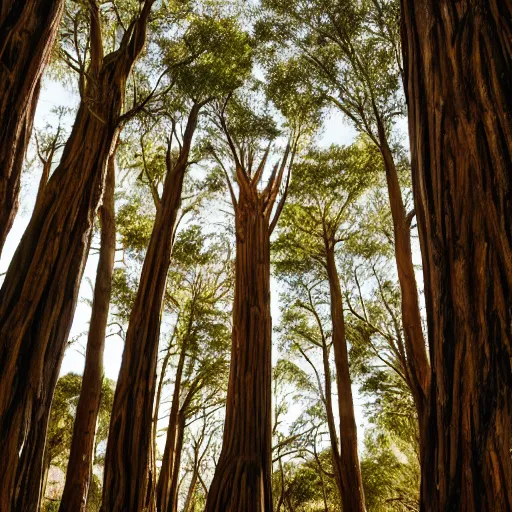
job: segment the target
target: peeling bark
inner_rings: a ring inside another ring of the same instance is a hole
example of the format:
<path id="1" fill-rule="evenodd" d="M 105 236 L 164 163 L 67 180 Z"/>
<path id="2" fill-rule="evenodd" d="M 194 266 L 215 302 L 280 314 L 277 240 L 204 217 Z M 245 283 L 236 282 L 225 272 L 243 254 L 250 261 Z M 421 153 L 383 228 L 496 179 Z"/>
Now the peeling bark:
<path id="1" fill-rule="evenodd" d="M 115 255 L 116 237 L 114 193 L 115 187 L 115 152 L 110 156 L 102 205 L 100 209 L 101 231 L 101 242 L 87 346 L 85 365 L 80 396 L 77 409 L 64 489 L 59 510 L 63 512 L 71 511 L 85 512 L 88 492 L 94 459 L 94 445 L 97 419 L 100 405 L 103 376 L 103 357 L 110 302 Z"/>
<path id="2" fill-rule="evenodd" d="M 508 511 L 512 509 L 512 464 L 510 454 L 512 419 L 511 325 L 512 275 L 511 183 L 512 153 L 512 4 L 510 0 L 441 1 L 425 0 L 402 0 L 402 32 L 415 202 L 422 251 L 432 376 L 429 399 L 426 451 L 422 460 L 421 506 L 423 511 Z"/>
<path id="3" fill-rule="evenodd" d="M 64 6 L 64 0 L 4 0 L 0 8 L 0 200 L 0 254 L 15 217 L 18 209 L 21 173 L 26 150 L 29 142 L 40 89 L 41 76 L 48 61 L 58 30 Z"/>
<path id="4" fill-rule="evenodd" d="M 0 511 L 36 512 L 40 499 L 40 480 L 47 425 L 51 402 L 75 309 L 79 287 L 88 252 L 93 222 L 102 195 L 107 165 L 113 141 L 118 133 L 127 77 L 144 44 L 146 24 L 153 1 L 149 0 L 144 4 L 131 32 L 125 37 L 118 50 L 104 57 L 101 43 L 98 11 L 91 7 L 91 61 L 88 80 L 70 137 L 65 145 L 60 163 L 47 184 L 8 269 L 0 294 Z"/>
<path id="5" fill-rule="evenodd" d="M 190 112 L 179 157 L 174 167 L 170 167 L 170 146 L 167 160 L 168 168 L 162 196 L 142 270 L 138 291 L 130 317 L 121 367 L 116 389 L 111 419 L 105 464 L 102 512 L 128 512 L 145 510 L 149 497 L 149 485 L 153 486 L 152 463 L 152 423 L 156 384 L 156 371 L 162 306 L 171 254 L 177 215 L 181 202 L 181 195 L 184 176 L 189 164 L 189 154 L 199 112 L 203 104 L 195 104 Z"/>

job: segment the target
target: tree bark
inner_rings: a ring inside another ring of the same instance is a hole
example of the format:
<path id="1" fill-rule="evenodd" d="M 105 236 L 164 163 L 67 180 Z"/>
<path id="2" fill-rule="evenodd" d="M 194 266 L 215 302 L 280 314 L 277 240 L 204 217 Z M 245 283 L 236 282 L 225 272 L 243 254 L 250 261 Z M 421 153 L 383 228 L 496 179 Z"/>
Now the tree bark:
<path id="1" fill-rule="evenodd" d="M 0 8 L 0 200 L 0 254 L 17 212 L 19 200 L 20 180 L 23 162 L 30 137 L 39 94 L 41 77 L 50 55 L 58 30 L 64 6 L 64 0 L 4 0 Z"/>
<path id="2" fill-rule="evenodd" d="M 330 294 L 332 329 L 332 340 L 336 372 L 340 425 L 340 451 L 339 455 L 341 463 L 341 497 L 344 510 L 355 512 L 365 512 L 365 501 L 358 455 L 357 438 L 357 426 L 356 426 L 349 368 L 347 343 L 345 333 L 345 329 L 342 292 L 335 260 L 334 242 L 326 237 L 325 242 L 327 271 L 328 275 Z"/>
<path id="3" fill-rule="evenodd" d="M 401 293 L 402 325 L 404 331 L 405 345 L 407 356 L 407 366 L 404 370 L 414 399 L 420 424 L 425 422 L 426 403 L 430 381 L 430 365 L 427 355 L 426 345 L 422 327 L 418 296 L 418 291 L 412 258 L 410 221 L 408 220 L 402 196 L 395 163 L 382 123 L 379 123 L 379 135 L 380 149 L 384 163 L 390 207 L 393 221 L 395 258 Z"/>
<path id="4" fill-rule="evenodd" d="M 241 186 L 239 200 L 235 210 L 236 237 L 235 294 L 234 302 L 231 362 L 222 450 L 208 496 L 206 512 L 272 512 L 271 475 L 271 348 L 270 281 L 270 233 L 268 217 L 263 214 L 263 203 L 255 187 L 250 189 L 247 182 L 247 187 Z"/>
<path id="5" fill-rule="evenodd" d="M 158 512 L 167 512 L 170 498 L 170 490 L 173 478 L 174 464 L 178 448 L 177 438 L 178 430 L 178 423 L 180 407 L 181 383 L 185 361 L 188 335 L 186 335 L 182 347 L 177 367 L 171 407 L 167 432 L 166 442 L 157 487 L 156 494 L 157 508 Z M 192 311 L 189 320 L 189 331 L 192 321 Z"/>
<path id="6" fill-rule="evenodd" d="M 178 418 L 176 439 L 175 454 L 173 462 L 171 485 L 169 491 L 169 498 L 166 512 L 178 512 L 178 506 L 179 477 L 183 447 L 186 418 L 186 411 L 181 409 Z"/>
<path id="7" fill-rule="evenodd" d="M 101 231 L 101 243 L 88 339 L 85 365 L 80 396 L 76 414 L 64 489 L 59 510 L 63 512 L 70 511 L 85 512 L 94 456 L 94 443 L 97 420 L 100 404 L 103 375 L 103 357 L 110 302 L 115 255 L 116 239 L 114 192 L 115 188 L 115 151 L 110 156 L 102 205 L 100 209 Z"/>
<path id="8" fill-rule="evenodd" d="M 512 419 L 511 323 L 512 277 L 511 180 L 512 156 L 512 2 L 508 0 L 438 0 L 402 0 L 402 33 L 405 68 L 405 89 L 408 105 L 414 192 L 423 261 L 432 379 L 429 398 L 427 444 L 422 463 L 421 506 L 422 511 L 508 511 L 512 509 L 512 466 L 510 454 Z"/>
<path id="9" fill-rule="evenodd" d="M 152 2 L 148 0 L 144 5 L 129 37 L 124 39 L 121 48 L 103 58 L 98 11 L 92 8 L 91 41 L 92 56 L 88 83 L 70 136 L 64 148 L 61 161 L 49 181 L 8 269 L 0 294 L 0 511 L 37 511 L 40 498 L 40 478 L 48 418 L 52 398 L 74 313 L 80 283 L 89 247 L 93 221 L 102 195 L 106 168 L 112 144 L 119 130 L 120 115 L 123 105 L 126 80 L 136 59 L 142 50 L 145 38 L 145 28 Z"/>
<path id="10" fill-rule="evenodd" d="M 138 292 L 130 317 L 122 363 L 116 389 L 111 419 L 105 464 L 102 512 L 127 512 L 144 510 L 151 470 L 150 466 L 152 422 L 156 383 L 156 372 L 161 314 L 177 215 L 181 202 L 181 194 L 184 176 L 189 164 L 188 158 L 201 104 L 195 104 L 190 112 L 179 157 L 173 168 L 169 164 L 160 206 L 157 212 L 152 234 L 142 270 Z"/>

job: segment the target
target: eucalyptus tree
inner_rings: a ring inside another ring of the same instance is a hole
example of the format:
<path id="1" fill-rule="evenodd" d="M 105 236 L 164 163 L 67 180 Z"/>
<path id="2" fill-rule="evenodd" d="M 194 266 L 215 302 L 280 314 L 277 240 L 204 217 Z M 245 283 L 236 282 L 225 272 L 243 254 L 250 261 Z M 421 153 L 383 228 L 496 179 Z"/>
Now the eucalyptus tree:
<path id="1" fill-rule="evenodd" d="M 402 192 L 400 176 L 405 161 L 397 139 L 396 122 L 406 114 L 401 89 L 402 69 L 399 28 L 399 6 L 397 0 L 375 0 L 360 2 L 349 0 L 306 0 L 295 2 L 284 2 L 277 0 L 263 0 L 263 20 L 259 25 L 259 37 L 273 42 L 271 56 L 278 72 L 296 74 L 298 69 L 302 76 L 302 81 L 309 82 L 311 88 L 342 113 L 360 133 L 366 134 L 379 150 L 383 160 L 390 207 L 392 214 L 396 265 L 402 294 L 402 313 L 406 346 L 419 420 L 424 424 L 426 420 L 426 399 L 429 389 L 430 369 L 422 327 L 417 285 L 412 256 L 410 233 L 414 210 L 407 212 Z M 287 55 L 285 63 L 281 57 Z M 267 12 L 274 14 L 268 18 Z M 287 53 L 279 50 L 284 47 Z"/>
<path id="2" fill-rule="evenodd" d="M 85 512 L 94 459 L 95 434 L 101 400 L 103 375 L 103 356 L 108 322 L 116 246 L 115 202 L 114 198 L 115 188 L 115 148 L 109 158 L 107 173 L 102 202 L 99 212 L 101 227 L 99 258 L 91 314 L 80 398 L 77 405 L 70 454 L 67 466 L 65 484 L 60 506 L 60 511 L 75 510 L 79 512 Z"/>
<path id="3" fill-rule="evenodd" d="M 167 436 L 156 489 L 157 510 L 164 512 L 173 512 L 177 510 L 180 466 L 186 424 L 197 407 L 197 397 L 201 394 L 201 410 L 210 407 L 213 397 L 219 407 L 223 405 L 222 392 L 223 377 L 227 377 L 229 337 L 229 303 L 232 298 L 232 265 L 226 245 L 202 233 L 197 226 L 192 226 L 179 233 L 175 246 L 170 274 L 169 292 L 174 302 L 181 306 L 175 332 L 175 348 L 179 353 L 175 374 L 167 431 Z M 213 396 L 208 398 L 207 388 Z"/>
<path id="4" fill-rule="evenodd" d="M 0 245 L 0 254 L 17 212 L 19 202 L 20 180 L 25 153 L 29 142 L 41 84 L 41 77 L 50 57 L 64 8 L 64 0 L 4 0 L 0 7 L 0 31 L 2 39 L 0 57 L 2 64 L 0 68 Z"/>
<path id="5" fill-rule="evenodd" d="M 423 261 L 432 381 L 429 393 L 428 424 L 428 443 L 422 465 L 422 510 L 504 511 L 512 508 L 512 465 L 510 447 L 512 422 L 511 395 L 511 319 L 512 267 L 510 205 L 512 153 L 511 89 L 512 51 L 510 44 L 512 5 L 510 1 L 485 0 L 460 2 L 421 0 L 413 2 L 403 0 L 402 15 L 405 90 L 408 103 L 414 195 Z"/>
<path id="6" fill-rule="evenodd" d="M 47 185 L 8 269 L 0 293 L 0 433 L 0 509 L 8 511 L 14 510 L 35 511 L 39 506 L 41 468 L 49 409 L 76 304 L 79 286 L 88 252 L 94 218 L 102 195 L 107 164 L 113 142 L 129 112 L 123 113 L 126 82 L 134 65 L 143 49 L 146 37 L 146 27 L 154 0 L 146 0 L 126 12 L 129 23 L 126 31 L 118 30 L 115 49 L 105 55 L 101 10 L 95 0 L 88 3 L 90 19 L 87 25 L 88 43 L 84 43 L 86 55 L 79 46 L 74 58 L 79 61 L 81 99 L 72 131 L 64 147 L 61 159 Z"/>
<path id="7" fill-rule="evenodd" d="M 356 216 L 358 200 L 371 183 L 379 164 L 379 159 L 372 147 L 360 142 L 349 147 L 332 147 L 327 150 L 311 150 L 294 170 L 295 180 L 291 186 L 289 202 L 284 211 L 279 240 L 276 245 L 279 273 L 299 289 L 296 305 L 307 317 L 290 319 L 290 328 L 321 349 L 322 353 L 325 391 L 322 400 L 326 408 L 332 448 L 333 464 L 339 492 L 345 507 L 351 510 L 365 510 L 364 499 L 357 449 L 357 430 L 355 420 L 349 369 L 348 352 L 343 305 L 343 293 L 336 261 L 337 247 L 354 235 L 353 224 Z M 331 344 L 335 360 L 339 413 L 339 448 L 332 406 L 329 354 Z M 324 282 L 327 286 L 329 310 L 327 326 L 318 309 L 321 302 L 319 287 Z M 307 316 L 314 322 L 313 334 L 308 326 Z M 304 351 L 303 356 L 309 359 Z"/>
<path id="8" fill-rule="evenodd" d="M 207 149 L 226 179 L 235 216 L 236 252 L 231 363 L 222 449 L 208 496 L 206 511 L 272 510 L 271 481 L 271 328 L 270 305 L 270 237 L 276 225 L 283 207 L 290 176 L 289 169 L 296 152 L 301 126 L 291 133 L 288 145 L 279 156 L 264 185 L 263 180 L 272 145 L 279 134 L 274 121 L 266 109 L 264 99 L 246 92 L 217 103 L 212 115 L 214 126 L 220 131 L 220 136 L 213 137 Z M 238 198 L 232 181 L 234 174 L 238 191 Z M 283 193 L 277 202 L 283 184 Z"/>
<path id="9" fill-rule="evenodd" d="M 170 79 L 170 92 L 175 94 L 169 109 L 170 124 L 166 156 L 166 176 L 151 236 L 144 260 L 139 286 L 130 315 L 123 357 L 115 395 L 105 466 L 102 511 L 142 510 L 155 507 L 152 471 L 152 422 L 156 383 L 156 370 L 162 306 L 185 173 L 191 164 L 191 150 L 200 112 L 203 107 L 217 96 L 222 96 L 237 88 L 251 68 L 251 51 L 249 38 L 234 19 L 199 14 L 186 20 L 181 37 L 176 41 L 161 41 L 163 60 L 168 62 L 188 60 L 186 66 L 174 67 Z M 184 125 L 182 137 L 176 118 Z"/>

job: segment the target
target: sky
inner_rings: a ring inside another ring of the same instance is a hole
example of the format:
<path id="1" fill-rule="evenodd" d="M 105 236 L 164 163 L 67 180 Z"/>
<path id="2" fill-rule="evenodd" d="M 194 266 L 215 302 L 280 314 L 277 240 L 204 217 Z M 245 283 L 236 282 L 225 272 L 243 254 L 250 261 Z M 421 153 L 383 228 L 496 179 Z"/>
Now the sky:
<path id="1" fill-rule="evenodd" d="M 80 289 L 79 298 L 69 339 L 78 338 L 66 351 L 61 369 L 61 375 L 71 372 L 82 373 L 85 361 L 85 350 L 93 289 L 98 258 L 96 254 L 91 254 L 88 259 Z M 0 261 L 0 275 L 5 272 L 27 225 L 33 208 L 42 169 L 37 160 L 30 170 L 23 174 L 19 211 L 5 245 Z M 34 124 L 35 130 L 42 129 L 48 124 L 56 127 L 57 115 L 51 111 L 57 107 L 74 107 L 79 98 L 58 82 L 47 79 L 44 83 L 37 109 Z M 329 146 L 333 144 L 349 144 L 354 138 L 356 134 L 355 130 L 343 120 L 341 114 L 333 112 L 326 120 L 323 131 L 318 141 L 321 146 Z M 122 358 L 123 342 L 118 335 L 112 335 L 106 339 L 104 358 L 105 376 L 116 381 Z M 358 395 L 357 385 L 353 385 L 353 393 L 355 404 L 356 420 L 359 430 L 359 442 L 362 443 L 364 430 L 366 423 L 362 409 L 363 399 Z M 272 299 L 272 315 L 274 326 L 278 324 L 280 315 L 278 296 L 278 288 L 276 280 L 272 279 L 271 289 Z M 69 129 L 73 119 L 73 114 L 63 119 Z M 27 156 L 28 161 L 35 156 L 33 147 Z M 278 356 L 277 349 L 273 350 L 274 363 Z"/>

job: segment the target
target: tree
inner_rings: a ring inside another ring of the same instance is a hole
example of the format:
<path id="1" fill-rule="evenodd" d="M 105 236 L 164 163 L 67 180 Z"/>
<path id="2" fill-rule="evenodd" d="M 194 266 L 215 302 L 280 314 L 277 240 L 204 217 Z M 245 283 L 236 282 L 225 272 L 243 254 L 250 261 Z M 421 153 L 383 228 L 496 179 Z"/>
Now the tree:
<path id="1" fill-rule="evenodd" d="M 65 485 L 60 507 L 60 511 L 75 510 L 79 512 L 85 512 L 94 456 L 94 447 L 97 419 L 100 405 L 103 376 L 103 354 L 108 320 L 116 244 L 115 207 L 114 201 L 115 181 L 115 150 L 109 158 L 105 187 L 99 215 L 101 223 L 100 249 L 88 339 L 84 373 L 80 398 L 78 402 L 69 459 L 67 466 Z"/>
<path id="2" fill-rule="evenodd" d="M 224 95 L 236 88 L 251 65 L 250 49 L 247 37 L 232 19 L 219 20 L 206 17 L 193 20 L 184 39 L 185 49 L 191 58 L 188 66 L 175 69 L 171 81 L 182 99 L 178 115 L 185 111 L 186 124 L 181 141 L 175 120 L 171 117 L 171 128 L 167 146 L 166 161 L 167 170 L 164 186 L 142 270 L 139 286 L 130 316 L 123 357 L 114 403 L 105 466 L 102 510 L 110 512 L 131 510 L 138 511 L 154 507 L 154 485 L 152 471 L 151 427 L 156 386 L 156 369 L 162 307 L 184 177 L 190 165 L 190 153 L 200 110 L 217 95 Z M 175 58 L 176 46 L 164 50 L 169 61 Z M 182 53 L 178 42 L 178 56 Z M 172 154 L 175 146 L 178 155 Z"/>
<path id="3" fill-rule="evenodd" d="M 284 46 L 296 56 L 284 64 L 277 59 L 277 67 L 301 70 L 303 77 L 311 83 L 311 88 L 342 112 L 360 133 L 365 133 L 380 151 L 383 160 L 390 207 L 392 214 L 396 265 L 402 294 L 402 313 L 408 366 L 410 367 L 412 391 L 414 395 L 420 422 L 424 423 L 430 375 L 430 369 L 423 332 L 411 249 L 410 232 L 414 211 L 406 211 L 400 183 L 401 151 L 393 139 L 393 129 L 397 118 L 404 114 L 403 100 L 400 94 L 400 82 L 402 69 L 398 23 L 398 2 L 394 0 L 374 0 L 366 2 L 317 0 L 296 2 L 268 0 L 262 5 L 274 13 L 270 21 L 264 21 L 259 24 L 261 38 L 277 42 L 277 49 Z M 274 48 L 273 53 L 283 55 Z"/>
<path id="4" fill-rule="evenodd" d="M 511 31 L 512 4 L 508 1 L 457 2 L 420 0 L 416 2 L 402 1 L 402 16 L 405 89 L 408 106 L 414 195 L 422 252 L 432 380 L 429 392 L 427 436 L 429 441 L 422 461 L 421 510 L 503 511 L 512 508 L 512 462 L 510 456 L 511 422 L 511 328 L 510 305 L 512 285 L 512 261 L 510 227 L 510 171 L 512 160 L 511 88 L 512 54 L 507 38 Z"/>
<path id="5" fill-rule="evenodd" d="M 276 202 L 282 183 L 288 184 L 290 174 L 285 178 L 287 167 L 293 160 L 296 149 L 296 133 L 292 138 L 279 162 L 275 164 L 267 183 L 261 190 L 260 186 L 272 143 L 277 134 L 274 124 L 265 113 L 261 114 L 239 98 L 229 99 L 217 106 L 216 122 L 224 138 L 215 146 L 213 142 L 209 150 L 226 177 L 235 214 L 236 252 L 231 363 L 222 449 L 207 499 L 206 511 L 272 511 L 271 476 L 271 348 L 270 285 L 270 238 L 283 207 L 286 190 L 277 206 Z M 226 166 L 234 167 L 238 194 L 237 198 Z"/>
<path id="6" fill-rule="evenodd" d="M 49 59 L 58 30 L 64 6 L 64 0 L 7 0 L 2 3 L 0 10 L 0 31 L 2 39 L 0 57 L 2 63 L 0 71 L 0 117 L 1 121 L 0 138 L 0 254 L 17 212 L 21 173 L 26 150 L 30 139 L 33 121 L 41 85 L 41 77 Z"/>
<path id="7" fill-rule="evenodd" d="M 93 222 L 102 194 L 107 164 L 113 142 L 126 118 L 123 113 L 126 81 L 144 46 L 148 19 L 154 0 L 146 0 L 130 13 L 131 22 L 115 50 L 104 56 L 100 12 L 97 2 L 90 1 L 89 64 L 79 69 L 82 96 L 73 128 L 64 148 L 60 162 L 48 183 L 12 260 L 0 291 L 0 462 L 0 508 L 7 511 L 20 510 L 31 512 L 38 508 L 41 467 L 48 415 L 62 357 L 75 310 L 78 291 L 89 246 Z"/>
<path id="8" fill-rule="evenodd" d="M 355 420 L 350 377 L 342 291 L 336 260 L 336 247 L 351 236 L 351 219 L 358 199 L 371 182 L 379 162 L 370 149 L 361 143 L 347 148 L 332 147 L 328 150 L 311 150 L 301 163 L 295 166 L 295 180 L 290 189 L 290 200 L 284 212 L 280 238 L 277 245 L 278 268 L 284 276 L 289 275 L 291 284 L 299 288 L 295 305 L 302 311 L 296 319 L 290 316 L 293 309 L 289 309 L 284 318 L 289 320 L 291 330 L 307 341 L 320 348 L 322 352 L 325 392 L 321 395 L 326 409 L 331 441 L 334 472 L 344 508 L 352 510 L 365 510 L 364 499 L 357 449 L 357 430 Z M 331 344 L 334 354 L 338 395 L 340 429 L 339 448 L 333 412 L 331 390 L 331 375 L 329 359 Z M 318 308 L 324 297 L 317 287 L 323 282 L 327 282 L 330 310 L 329 319 L 332 333 L 330 342 Z M 314 326 L 312 331 L 303 315 L 309 316 Z M 300 350 L 304 357 L 314 367 L 305 352 Z"/>

